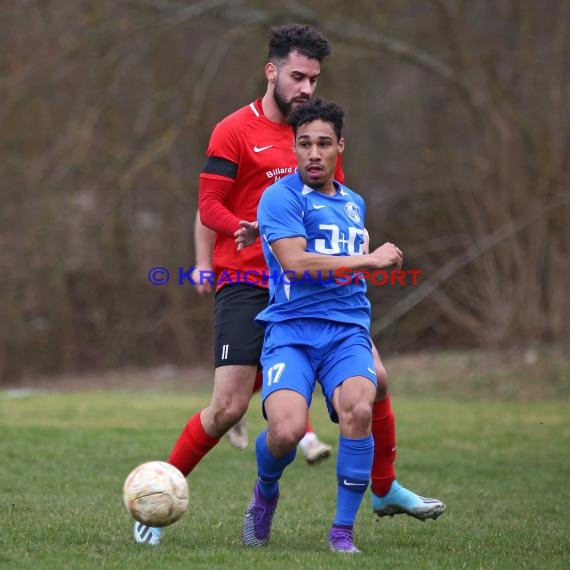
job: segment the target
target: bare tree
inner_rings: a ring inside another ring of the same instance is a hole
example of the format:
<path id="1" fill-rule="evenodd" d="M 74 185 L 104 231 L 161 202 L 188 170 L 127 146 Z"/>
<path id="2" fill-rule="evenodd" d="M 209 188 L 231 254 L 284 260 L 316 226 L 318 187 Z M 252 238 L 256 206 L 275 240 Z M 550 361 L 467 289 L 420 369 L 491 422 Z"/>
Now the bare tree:
<path id="1" fill-rule="evenodd" d="M 419 289 L 370 289 L 379 313 L 374 330 L 393 335 L 399 346 L 415 348 L 429 341 L 444 344 L 500 344 L 568 339 L 570 307 L 564 284 L 569 278 L 570 243 L 568 189 L 570 122 L 568 115 L 569 4 L 563 0 L 539 3 L 528 0 L 432 0 L 422 3 L 319 0 L 309 3 L 287 0 L 277 6 L 261 0 L 140 0 L 62 1 L 25 0 L 0 4 L 0 178 L 2 186 L 0 217 L 0 320 L 0 378 L 7 380 L 29 374 L 165 362 L 197 362 L 210 353 L 210 300 L 198 298 L 189 287 L 176 286 L 177 267 L 191 267 L 193 255 L 191 239 L 199 170 L 210 130 L 218 119 L 259 95 L 264 87 L 265 34 L 269 26 L 292 21 L 314 23 L 333 41 L 333 55 L 323 68 L 321 95 L 341 101 L 349 110 L 345 167 L 349 184 L 362 193 L 369 203 L 368 226 L 376 240 L 393 239 L 404 246 L 407 266 L 425 271 Z M 159 264 L 170 269 L 172 282 L 155 288 L 146 280 L 149 269 Z"/>

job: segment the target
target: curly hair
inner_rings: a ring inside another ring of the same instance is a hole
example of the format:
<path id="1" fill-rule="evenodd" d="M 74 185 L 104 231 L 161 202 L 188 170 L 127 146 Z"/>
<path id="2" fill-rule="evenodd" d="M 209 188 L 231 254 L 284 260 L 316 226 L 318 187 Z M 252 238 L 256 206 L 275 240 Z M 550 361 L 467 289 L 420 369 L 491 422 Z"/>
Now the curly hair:
<path id="1" fill-rule="evenodd" d="M 322 63 L 324 58 L 330 54 L 331 48 L 327 39 L 311 25 L 290 24 L 276 27 L 271 27 L 268 36 L 268 61 L 281 60 L 286 59 L 292 51 L 297 51 L 301 54 L 311 59 L 315 59 Z"/>
<path id="2" fill-rule="evenodd" d="M 287 119 L 288 124 L 292 126 L 295 136 L 296 136 L 298 128 L 304 124 L 312 122 L 319 119 L 331 124 L 339 140 L 340 140 L 344 126 L 344 109 L 338 104 L 331 101 L 327 102 L 317 98 L 315 98 L 293 110 Z"/>

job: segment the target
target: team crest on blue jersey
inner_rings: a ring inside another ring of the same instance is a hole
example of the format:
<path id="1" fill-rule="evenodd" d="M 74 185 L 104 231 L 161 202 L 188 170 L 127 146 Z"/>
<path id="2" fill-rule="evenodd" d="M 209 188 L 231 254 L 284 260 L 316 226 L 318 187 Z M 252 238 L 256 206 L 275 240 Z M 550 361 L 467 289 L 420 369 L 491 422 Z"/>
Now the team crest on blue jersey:
<path id="1" fill-rule="evenodd" d="M 361 217 L 359 207 L 353 202 L 347 202 L 344 207 L 346 213 L 350 220 L 356 223 L 361 223 Z"/>

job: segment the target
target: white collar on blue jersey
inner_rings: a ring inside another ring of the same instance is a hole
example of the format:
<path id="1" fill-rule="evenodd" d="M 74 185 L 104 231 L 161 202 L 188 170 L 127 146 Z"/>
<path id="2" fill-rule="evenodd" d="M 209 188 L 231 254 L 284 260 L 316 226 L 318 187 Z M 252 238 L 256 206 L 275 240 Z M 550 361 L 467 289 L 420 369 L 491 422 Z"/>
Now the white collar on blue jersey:
<path id="1" fill-rule="evenodd" d="M 314 189 L 310 187 L 305 184 L 303 187 L 302 191 L 302 195 L 307 195 L 314 191 Z M 342 187 L 339 183 L 335 182 L 335 186 L 337 183 L 339 187 L 339 191 L 338 193 L 342 196 L 347 196 L 348 194 Z"/>

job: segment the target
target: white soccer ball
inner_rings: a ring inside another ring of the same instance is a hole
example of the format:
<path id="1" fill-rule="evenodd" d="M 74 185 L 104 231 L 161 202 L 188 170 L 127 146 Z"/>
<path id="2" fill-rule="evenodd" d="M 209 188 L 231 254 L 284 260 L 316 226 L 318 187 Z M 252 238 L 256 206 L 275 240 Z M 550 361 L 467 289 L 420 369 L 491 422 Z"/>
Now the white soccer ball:
<path id="1" fill-rule="evenodd" d="M 138 466 L 128 475 L 123 487 L 123 503 L 135 520 L 149 526 L 158 527 L 168 526 L 181 518 L 188 506 L 189 494 L 188 484 L 185 477 L 176 467 L 161 461 L 151 461 Z"/>

